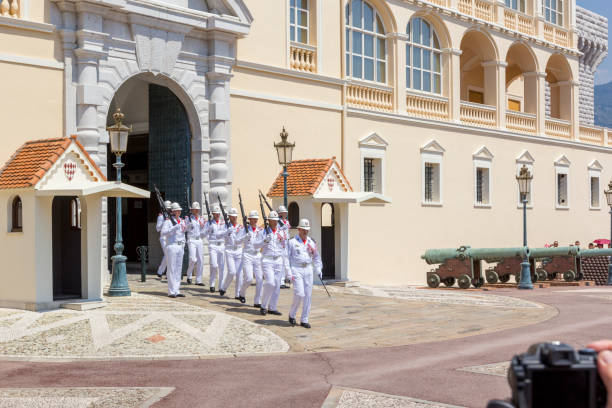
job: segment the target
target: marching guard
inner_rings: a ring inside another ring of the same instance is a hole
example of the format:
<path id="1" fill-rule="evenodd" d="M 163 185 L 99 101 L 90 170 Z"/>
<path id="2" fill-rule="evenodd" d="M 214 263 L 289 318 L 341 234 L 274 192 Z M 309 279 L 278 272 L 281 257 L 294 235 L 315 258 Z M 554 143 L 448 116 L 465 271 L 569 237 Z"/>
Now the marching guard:
<path id="1" fill-rule="evenodd" d="M 180 217 L 182 209 L 178 203 L 172 203 L 171 208 L 172 214 L 171 216 L 175 222 L 174 226 L 170 219 L 164 220 L 161 231 L 167 242 L 166 250 L 168 273 L 167 271 L 168 292 L 168 296 L 173 298 L 178 297 L 185 297 L 180 292 L 180 288 L 185 241 L 185 237 L 186 223 Z"/>
<path id="2" fill-rule="evenodd" d="M 196 281 L 196 285 L 201 286 L 205 286 L 202 280 L 203 270 L 203 261 L 204 257 L 202 237 L 204 225 L 204 223 L 200 215 L 200 204 L 194 201 L 190 207 L 191 214 L 187 217 L 185 219 L 187 226 L 186 232 L 189 257 L 189 265 L 187 271 L 187 278 L 186 283 L 191 285 L 194 266 L 196 270 L 195 275 Z"/>
<path id="3" fill-rule="evenodd" d="M 241 303 L 246 303 L 246 291 L 255 277 L 256 285 L 254 303 L 254 308 L 261 308 L 261 300 L 263 281 L 262 263 L 262 258 L 260 250 L 254 246 L 254 242 L 257 240 L 259 235 L 263 233 L 263 229 L 257 226 L 259 216 L 256 210 L 249 211 L 248 220 L 249 224 L 246 231 L 243 230 L 242 242 L 244 243 L 243 251 L 241 287 L 239 296 Z"/>
<path id="4" fill-rule="evenodd" d="M 288 214 L 287 208 L 283 205 L 278 206 L 279 222 L 279 229 L 285 233 L 287 240 L 290 238 L 290 230 L 291 226 L 287 218 Z M 289 261 L 287 254 L 285 254 L 283 258 L 284 259 L 283 266 L 283 279 L 280 288 L 285 289 L 290 287 L 285 284 L 289 281 L 288 279 L 290 270 Z"/>
<path id="5" fill-rule="evenodd" d="M 301 303 L 303 303 L 300 323 L 301 327 L 310 328 L 311 326 L 308 321 L 311 305 L 311 298 L 313 283 L 313 270 L 321 280 L 322 276 L 322 262 L 319 252 L 313 239 L 307 236 L 311 227 L 308 219 L 301 219 L 298 226 L 298 234 L 288 242 L 288 254 L 291 268 L 290 272 L 291 278 L 294 284 L 294 293 L 293 300 L 289 314 L 289 322 L 292 326 L 296 326 L 296 314 Z"/>
<path id="6" fill-rule="evenodd" d="M 215 286 L 218 275 L 220 286 L 223 281 L 224 263 L 225 259 L 224 256 L 225 249 L 224 247 L 226 231 L 226 225 L 220 218 L 221 213 L 219 205 L 214 205 L 212 211 L 213 219 L 205 224 L 204 235 L 208 238 L 209 244 L 210 268 L 210 292 L 215 292 Z"/>
<path id="7" fill-rule="evenodd" d="M 243 303 L 240 296 L 240 288 L 242 284 L 242 259 L 243 255 L 242 240 L 244 233 L 244 229 L 242 225 L 237 223 L 238 212 L 235 208 L 231 208 L 228 214 L 230 222 L 227 231 L 225 239 L 225 252 L 227 269 L 227 273 L 219 289 L 219 295 L 224 296 L 233 280 L 236 279 L 235 286 L 235 299 L 239 300 Z"/>
<path id="8" fill-rule="evenodd" d="M 261 302 L 260 312 L 263 316 L 269 313 L 275 315 L 283 315 L 277 309 L 277 304 L 280 291 L 280 285 L 283 278 L 283 255 L 286 251 L 286 236 L 278 227 L 278 213 L 275 211 L 271 211 L 268 216 L 269 230 L 258 235 L 254 243 L 255 248 L 262 248 L 262 266 L 265 283 L 264 283 L 262 303 Z"/>
<path id="9" fill-rule="evenodd" d="M 160 281 L 167 267 L 166 246 L 166 239 L 161 233 L 162 228 L 163 224 L 166 219 L 162 213 L 159 213 L 157 218 L 156 227 L 156 231 L 161 234 L 159 239 L 162 251 L 162 260 L 158 268 L 157 272 L 157 276 Z M 164 206 L 167 211 L 170 212 L 172 203 L 169 201 L 165 201 Z"/>

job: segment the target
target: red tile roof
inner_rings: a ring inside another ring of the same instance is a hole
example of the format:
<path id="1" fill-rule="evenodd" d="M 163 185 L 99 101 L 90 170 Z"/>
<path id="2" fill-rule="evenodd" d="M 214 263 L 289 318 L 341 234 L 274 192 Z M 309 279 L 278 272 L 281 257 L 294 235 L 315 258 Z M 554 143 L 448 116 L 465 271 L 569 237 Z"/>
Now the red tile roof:
<path id="1" fill-rule="evenodd" d="M 334 157 L 330 159 L 310 159 L 293 161 L 287 168 L 289 175 L 287 179 L 287 184 L 288 196 L 309 196 L 313 195 L 332 165 L 336 162 Z M 282 170 L 266 195 L 270 197 L 282 197 L 284 193 Z M 345 188 L 350 191 L 351 187 L 339 166 L 337 166 L 340 170 L 339 179 L 346 181 Z"/>
<path id="2" fill-rule="evenodd" d="M 106 180 L 99 168 L 87 153 L 84 148 L 74 135 L 69 138 L 60 138 L 37 140 L 27 142 L 18 149 L 0 171 L 0 189 L 26 188 L 35 186 L 38 182 L 61 156 L 71 144 L 74 141 L 82 152 L 92 168 L 106 181 Z M 97 176 L 92 170 L 91 175 L 97 180 Z"/>

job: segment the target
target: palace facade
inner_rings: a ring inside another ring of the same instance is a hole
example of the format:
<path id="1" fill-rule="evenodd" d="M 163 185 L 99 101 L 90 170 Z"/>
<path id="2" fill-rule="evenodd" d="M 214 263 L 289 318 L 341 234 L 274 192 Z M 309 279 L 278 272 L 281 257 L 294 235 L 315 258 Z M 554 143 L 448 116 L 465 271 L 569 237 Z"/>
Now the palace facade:
<path id="1" fill-rule="evenodd" d="M 612 132 L 593 125 L 593 76 L 598 65 L 607 54 L 607 20 L 575 5 L 575 0 L 147 0 L 1 0 L 0 5 L 0 71 L 3 95 L 0 112 L 6 135 L 0 151 L 3 162 L 26 140 L 74 135 L 109 179 L 115 178 L 106 129 L 116 108 L 121 108 L 133 130 L 123 172 L 127 183 L 149 190 L 155 185 L 169 198 L 186 204 L 188 200 L 203 201 L 204 194 L 237 208 L 240 188 L 247 209 L 258 209 L 257 188 L 267 193 L 276 206 L 283 201 L 277 185 L 280 168 L 273 145 L 284 127 L 295 144 L 294 163 L 289 169 L 290 219 L 306 216 L 313 220 L 312 235 L 319 241 L 327 264 L 326 278 L 379 284 L 423 284 L 428 267 L 419 256 L 431 247 L 502 247 L 522 244 L 522 209 L 515 177 L 523 164 L 534 174 L 528 205 L 528 245 L 538 248 L 557 239 L 562 245 L 609 236 L 610 221 L 604 192 L 612 176 Z M 127 260 L 136 261 L 136 246 L 150 245 L 152 265 L 159 260 L 153 200 L 125 199 L 124 222 Z M 112 248 L 114 211 L 103 203 L 103 254 Z"/>

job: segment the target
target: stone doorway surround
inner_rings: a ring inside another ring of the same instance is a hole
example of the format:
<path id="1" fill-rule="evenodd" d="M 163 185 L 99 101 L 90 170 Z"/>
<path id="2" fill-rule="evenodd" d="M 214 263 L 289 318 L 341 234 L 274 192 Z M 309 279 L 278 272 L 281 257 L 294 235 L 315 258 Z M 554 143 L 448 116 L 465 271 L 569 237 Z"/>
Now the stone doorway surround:
<path id="1" fill-rule="evenodd" d="M 232 183 L 230 156 L 229 95 L 231 71 L 235 61 L 237 39 L 248 34 L 253 18 L 242 0 L 198 0 L 188 3 L 192 8 L 185 7 L 182 0 L 151 1 L 145 0 L 52 0 L 60 10 L 63 22 L 56 28 L 62 37 L 65 68 L 64 77 L 64 131 L 68 134 L 74 133 L 92 158 L 106 175 L 107 116 L 112 98 L 123 83 L 134 76 L 145 73 L 150 74 L 176 94 L 186 108 L 192 132 L 192 148 L 193 200 L 202 201 L 204 193 L 210 191 L 227 203 L 231 198 L 229 191 Z M 106 228 L 103 228 L 103 250 L 106 254 Z M 106 205 L 103 204 L 102 223 L 106 224 Z"/>

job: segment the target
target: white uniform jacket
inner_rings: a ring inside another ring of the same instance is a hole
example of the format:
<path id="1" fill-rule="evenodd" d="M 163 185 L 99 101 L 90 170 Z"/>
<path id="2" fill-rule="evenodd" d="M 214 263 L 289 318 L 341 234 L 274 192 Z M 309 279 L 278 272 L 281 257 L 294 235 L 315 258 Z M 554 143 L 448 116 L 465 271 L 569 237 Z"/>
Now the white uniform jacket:
<path id="1" fill-rule="evenodd" d="M 201 240 L 203 235 L 204 227 L 205 220 L 199 216 L 191 214 L 185 219 L 187 226 L 186 232 L 187 240 Z"/>
<path id="2" fill-rule="evenodd" d="M 173 226 L 170 219 L 165 220 L 162 226 L 161 235 L 166 238 L 167 245 L 174 245 L 172 244 L 185 245 L 185 231 L 187 227 L 185 221 L 179 218 L 175 219 L 177 223 Z"/>
<path id="3" fill-rule="evenodd" d="M 257 227 L 254 229 L 249 225 L 247 230 L 242 229 L 240 234 L 237 239 L 244 244 L 243 249 L 243 253 L 253 256 L 257 256 L 260 252 L 260 248 L 254 246 L 255 240 L 258 240 L 260 234 L 263 234 L 263 228 Z"/>
<path id="4" fill-rule="evenodd" d="M 317 275 L 321 272 L 322 264 L 320 254 L 313 239 L 309 237 L 304 241 L 297 235 L 288 242 L 288 253 L 290 265 L 292 270 L 292 275 L 294 269 L 305 268 L 312 265 L 314 271 Z"/>
<path id="5" fill-rule="evenodd" d="M 287 241 L 285 233 L 278 228 L 275 230 L 269 230 L 267 234 L 264 229 L 259 235 L 258 233 L 253 243 L 254 248 L 262 248 L 262 254 L 264 259 L 271 259 L 275 260 L 287 254 L 286 243 Z"/>
<path id="6" fill-rule="evenodd" d="M 166 245 L 166 240 L 164 236 L 161 233 L 164 222 L 168 218 L 165 218 L 163 214 L 159 214 L 157 218 L 156 227 L 156 231 L 161 234 L 160 235 L 160 243 L 162 247 Z"/>
<path id="7" fill-rule="evenodd" d="M 230 223 L 226 231 L 225 244 L 225 251 L 238 252 L 242 250 L 242 240 L 245 235 L 243 226 L 240 224 L 236 224 L 235 226 Z"/>
<path id="8" fill-rule="evenodd" d="M 224 245 L 225 239 L 225 235 L 227 230 L 225 222 L 223 220 L 215 221 L 214 219 L 205 224 L 203 233 L 207 238 L 210 245 L 219 247 Z"/>

